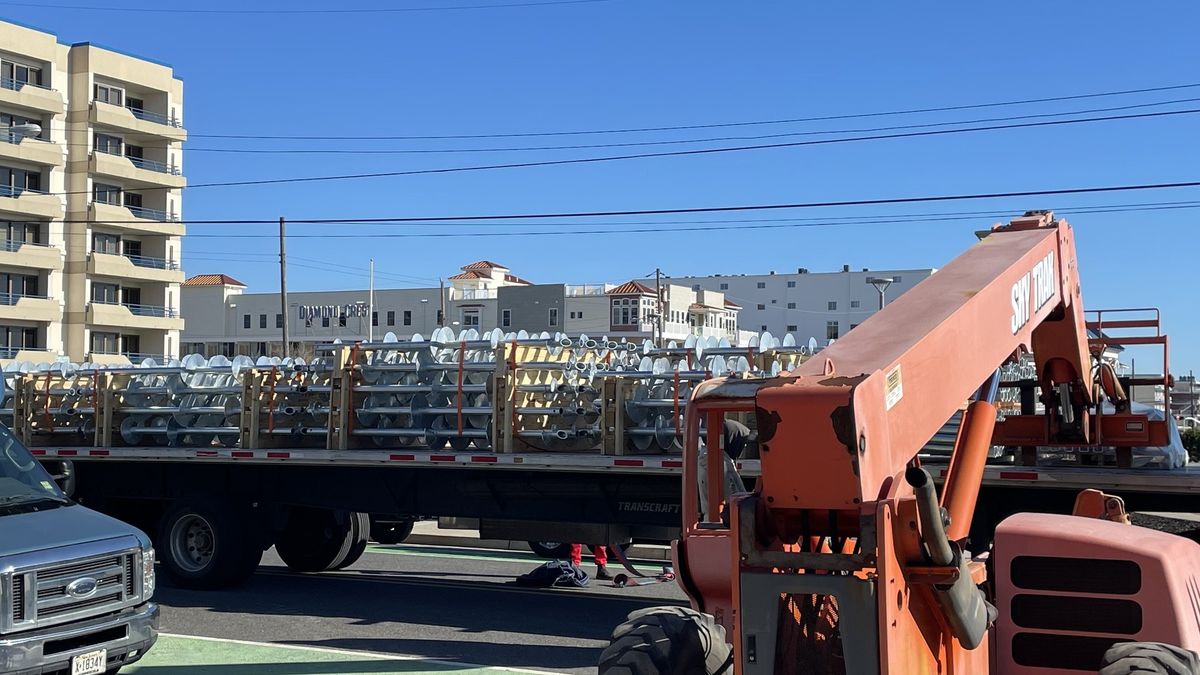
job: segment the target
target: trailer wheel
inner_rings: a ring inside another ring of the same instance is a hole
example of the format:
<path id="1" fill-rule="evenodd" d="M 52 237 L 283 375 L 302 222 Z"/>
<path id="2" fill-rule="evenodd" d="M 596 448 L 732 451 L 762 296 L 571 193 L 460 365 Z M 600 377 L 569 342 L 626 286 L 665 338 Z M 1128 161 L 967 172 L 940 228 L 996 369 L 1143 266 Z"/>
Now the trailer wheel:
<path id="1" fill-rule="evenodd" d="M 352 513 L 352 533 L 353 543 L 344 560 L 336 566 L 336 569 L 343 569 L 349 567 L 359 560 L 367 548 L 371 524 L 369 514 L 363 513 Z"/>
<path id="2" fill-rule="evenodd" d="M 245 581 L 256 569 L 263 553 L 254 536 L 253 521 L 245 510 L 218 503 L 196 502 L 181 502 L 169 508 L 160 521 L 158 536 L 160 553 L 165 571 L 178 585 L 189 588 L 210 589 L 234 585 Z"/>
<path id="3" fill-rule="evenodd" d="M 725 630 L 712 616 L 681 607 L 655 607 L 630 612 L 627 620 L 614 630 L 610 644 L 601 654 L 598 671 L 599 675 L 715 675 L 732 672 L 732 650 L 725 640 Z"/>
<path id="4" fill-rule="evenodd" d="M 1200 657 L 1192 651 L 1161 643 L 1123 643 L 1114 645 L 1104 654 L 1100 675 L 1200 675 Z"/>
<path id="5" fill-rule="evenodd" d="M 372 522 L 370 528 L 370 539 L 382 545 L 393 545 L 402 543 L 411 535 L 416 522 L 410 519 L 405 521 L 388 521 Z"/>
<path id="6" fill-rule="evenodd" d="M 569 557 L 571 544 L 558 542 L 546 541 L 529 541 L 528 544 L 531 550 L 540 557 L 548 559 L 565 559 Z"/>
<path id="7" fill-rule="evenodd" d="M 288 567 L 296 572 L 315 573 L 334 569 L 347 558 L 355 541 L 353 526 L 354 518 L 350 512 L 294 506 L 290 511 L 286 527 L 278 536 L 275 543 L 276 551 Z"/>

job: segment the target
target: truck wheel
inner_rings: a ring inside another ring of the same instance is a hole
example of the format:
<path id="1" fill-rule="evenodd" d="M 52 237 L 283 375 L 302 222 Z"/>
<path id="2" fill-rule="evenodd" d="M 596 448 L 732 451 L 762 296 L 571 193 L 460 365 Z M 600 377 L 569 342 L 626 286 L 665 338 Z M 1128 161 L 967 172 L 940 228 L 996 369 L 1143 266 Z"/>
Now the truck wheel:
<path id="1" fill-rule="evenodd" d="M 275 547 L 277 552 L 289 568 L 298 572 L 315 573 L 334 569 L 347 558 L 355 541 L 352 523 L 354 519 L 349 512 L 301 507 L 292 507 L 286 526 L 276 539 Z"/>
<path id="2" fill-rule="evenodd" d="M 218 503 L 196 502 L 180 502 L 169 508 L 160 521 L 158 546 L 165 570 L 174 581 L 183 587 L 205 589 L 218 588 L 241 583 L 251 575 L 258 566 L 263 552 L 254 536 L 254 521 L 245 510 Z"/>
<path id="3" fill-rule="evenodd" d="M 550 559 L 567 559 L 570 554 L 570 543 L 534 541 L 529 541 L 528 544 L 531 550 L 537 555 L 543 558 Z"/>
<path id="4" fill-rule="evenodd" d="M 1167 644 L 1143 642 L 1144 643 L 1123 643 L 1114 645 L 1104 654 L 1100 675 L 1200 675 L 1200 657 L 1194 652 Z"/>
<path id="5" fill-rule="evenodd" d="M 352 513 L 352 534 L 353 542 L 349 551 L 344 560 L 336 566 L 336 569 L 344 569 L 352 565 L 359 560 L 367 548 L 371 524 L 369 514 L 363 513 Z"/>
<path id="6" fill-rule="evenodd" d="M 370 539 L 382 545 L 393 545 L 402 543 L 411 535 L 416 522 L 410 519 L 405 521 L 386 521 L 372 522 L 370 529 Z"/>
<path id="7" fill-rule="evenodd" d="M 614 630 L 610 645 L 601 653 L 598 675 L 715 675 L 732 672 L 732 649 L 725 641 L 725 630 L 712 616 L 681 607 L 653 607 L 629 613 L 627 620 Z"/>

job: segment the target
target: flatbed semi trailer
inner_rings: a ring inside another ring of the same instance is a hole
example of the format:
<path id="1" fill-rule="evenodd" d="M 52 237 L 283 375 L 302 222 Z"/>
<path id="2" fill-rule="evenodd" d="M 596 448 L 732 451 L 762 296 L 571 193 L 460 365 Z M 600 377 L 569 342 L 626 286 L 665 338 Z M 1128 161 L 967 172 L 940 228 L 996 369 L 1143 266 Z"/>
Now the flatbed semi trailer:
<path id="1" fill-rule="evenodd" d="M 336 560 L 347 539 L 354 539 L 354 513 L 479 519 L 482 528 L 503 531 L 507 538 L 605 543 L 634 540 L 667 541 L 679 536 L 683 460 L 676 455 L 608 456 L 571 453 L 528 453 L 430 452 L 390 449 L 327 450 L 307 448 L 259 450 L 152 447 L 102 448 L 34 447 L 32 453 L 52 468 L 70 461 L 74 494 L 80 502 L 155 533 L 160 557 L 179 581 L 199 588 L 233 584 L 252 572 L 264 550 L 275 544 L 286 561 L 298 569 L 314 572 L 354 562 L 345 555 Z M 972 533 L 974 542 L 988 542 L 996 523 L 1019 510 L 1069 513 L 1079 490 L 1095 487 L 1123 497 L 1130 511 L 1200 512 L 1200 467 L 1173 470 L 994 465 L 986 468 Z M 752 485 L 760 470 L 759 460 L 741 460 L 733 465 L 746 484 Z M 944 465 L 925 463 L 936 479 L 945 475 Z M 295 548 L 309 552 L 296 561 Z"/>

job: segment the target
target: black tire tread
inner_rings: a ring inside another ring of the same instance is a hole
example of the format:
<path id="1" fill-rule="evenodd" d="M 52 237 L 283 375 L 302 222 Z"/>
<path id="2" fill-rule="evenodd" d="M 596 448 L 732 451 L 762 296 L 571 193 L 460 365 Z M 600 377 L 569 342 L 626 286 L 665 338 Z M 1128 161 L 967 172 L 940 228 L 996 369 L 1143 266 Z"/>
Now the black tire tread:
<path id="1" fill-rule="evenodd" d="M 353 542 L 345 558 L 337 565 L 336 569 L 345 569 L 357 562 L 365 552 L 368 545 L 369 535 L 371 525 L 369 513 L 353 513 L 351 535 Z"/>
<path id="2" fill-rule="evenodd" d="M 725 630 L 712 616 L 681 607 L 649 607 L 631 612 L 625 621 L 614 629 L 610 645 L 601 653 L 598 675 L 716 675 L 729 672 L 731 647 L 726 643 Z"/>
<path id="3" fill-rule="evenodd" d="M 292 510 L 287 525 L 277 538 L 275 543 L 276 551 L 290 570 L 305 573 L 317 573 L 335 569 L 347 558 L 354 543 L 354 517 L 348 517 L 343 520 L 330 510 L 297 507 Z"/>

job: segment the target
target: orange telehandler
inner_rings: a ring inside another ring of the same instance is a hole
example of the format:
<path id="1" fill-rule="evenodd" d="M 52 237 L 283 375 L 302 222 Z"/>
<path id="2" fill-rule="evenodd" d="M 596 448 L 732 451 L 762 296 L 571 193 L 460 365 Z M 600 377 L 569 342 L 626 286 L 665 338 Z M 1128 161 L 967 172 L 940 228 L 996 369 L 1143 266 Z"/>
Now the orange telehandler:
<path id="1" fill-rule="evenodd" d="M 792 372 L 770 379 L 715 378 L 697 388 L 687 409 L 682 538 L 674 544 L 675 570 L 693 608 L 663 607 L 633 612 L 601 656 L 600 675 L 677 673 L 942 675 L 1086 673 L 1200 675 L 1200 545 L 1183 538 L 1130 525 L 1121 499 L 1092 490 L 1080 494 L 1073 515 L 1019 513 L 999 523 L 988 550 L 969 552 L 967 539 L 990 446 L 1116 448 L 1167 445 L 1168 422 L 1134 413 L 1116 370 L 1102 358 L 1106 338 L 1085 323 L 1072 227 L 1049 212 L 1032 212 L 980 235 L 980 243 Z M 752 492 L 731 489 L 725 453 L 718 451 L 722 421 L 731 412 L 755 416 L 762 472 Z M 1036 362 L 1043 414 L 998 416 L 995 400 L 999 366 L 1030 352 Z M 930 472 L 917 461 L 918 451 L 965 401 L 969 401 L 939 497 Z M 1107 321 L 1106 329 L 1147 328 L 1145 320 Z M 1167 345 L 1158 330 L 1137 343 Z"/>

